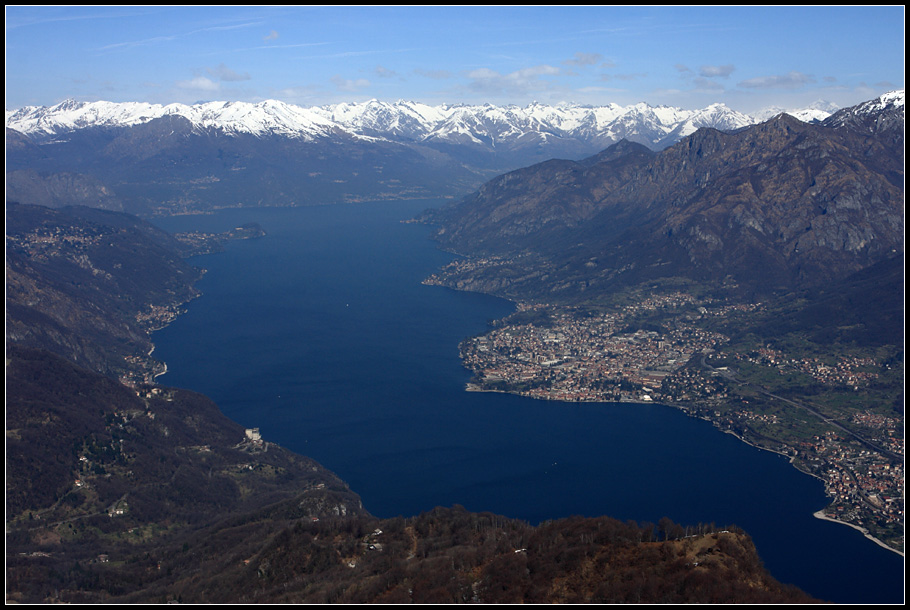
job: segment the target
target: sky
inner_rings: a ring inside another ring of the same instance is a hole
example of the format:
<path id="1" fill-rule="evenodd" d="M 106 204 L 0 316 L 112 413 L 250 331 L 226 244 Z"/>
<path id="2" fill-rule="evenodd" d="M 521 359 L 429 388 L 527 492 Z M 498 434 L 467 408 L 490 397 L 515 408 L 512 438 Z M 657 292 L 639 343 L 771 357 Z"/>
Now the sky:
<path id="1" fill-rule="evenodd" d="M 485 104 L 574 103 L 594 105 L 644 103 L 698 109 L 719 101 L 740 112 L 755 113 L 770 106 L 795 111 L 822 99 L 843 108 L 904 87 L 904 6 L 839 7 L 555 6 L 499 7 L 465 6 L 183 7 L 163 6 L 82 7 L 6 6 L 6 109 L 53 105 L 64 100 L 167 103 L 280 100 L 305 107 L 347 102 L 405 100 L 432 104 Z"/>

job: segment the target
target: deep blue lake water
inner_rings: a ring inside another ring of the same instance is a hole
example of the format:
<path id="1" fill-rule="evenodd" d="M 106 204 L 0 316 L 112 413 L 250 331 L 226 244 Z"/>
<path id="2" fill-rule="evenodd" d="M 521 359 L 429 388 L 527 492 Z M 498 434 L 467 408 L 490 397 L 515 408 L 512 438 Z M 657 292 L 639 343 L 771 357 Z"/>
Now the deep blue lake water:
<path id="1" fill-rule="evenodd" d="M 672 408 L 651 404 L 573 404 L 533 400 L 509 395 L 464 392 L 470 374 L 460 364 L 457 347 L 462 338 L 486 331 L 488 322 L 512 312 L 512 304 L 493 297 L 422 285 L 421 280 L 454 258 L 434 247 L 428 227 L 400 222 L 440 201 L 405 201 L 299 208 L 227 210 L 214 215 L 167 218 L 156 223 L 170 232 L 189 230 L 223 231 L 246 222 L 259 222 L 268 234 L 260 239 L 228 243 L 225 252 L 194 258 L 193 263 L 209 270 L 198 285 L 204 296 L 188 304 L 188 312 L 153 337 L 156 357 L 169 365 L 160 383 L 197 390 L 213 398 L 225 414 L 247 427 L 259 427 L 265 439 L 314 458 L 345 480 L 375 516 L 414 515 L 439 505 L 460 504 L 473 511 L 489 511 L 533 522 L 574 515 L 598 516 L 657 523 L 664 515 L 684 525 L 710 523 L 741 526 L 751 535 L 766 566 L 776 578 L 826 600 L 842 603 L 903 603 L 904 595 L 903 557 L 875 545 L 853 529 L 811 517 L 826 504 L 822 483 L 793 469 L 784 458 L 754 448 Z"/>

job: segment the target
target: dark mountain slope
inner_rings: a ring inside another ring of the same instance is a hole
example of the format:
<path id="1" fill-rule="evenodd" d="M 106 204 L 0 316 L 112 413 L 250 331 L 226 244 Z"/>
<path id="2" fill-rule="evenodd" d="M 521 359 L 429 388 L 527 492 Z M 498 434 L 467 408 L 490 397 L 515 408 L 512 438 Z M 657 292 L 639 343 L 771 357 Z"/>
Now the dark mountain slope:
<path id="1" fill-rule="evenodd" d="M 44 193 L 65 179 L 60 176 L 80 175 L 79 187 L 85 191 L 85 184 L 98 185 L 127 211 L 144 217 L 238 206 L 272 206 L 305 205 L 392 198 L 415 198 L 462 195 L 492 174 L 481 166 L 471 167 L 442 151 L 421 144 L 355 139 L 346 133 L 313 141 L 272 135 L 226 134 L 216 128 L 196 128 L 184 117 L 167 116 L 133 127 L 89 127 L 71 132 L 66 137 L 36 145 L 27 136 L 8 130 L 7 171 L 12 177 L 8 198 Z M 55 192 L 49 203 L 60 201 L 78 202 L 79 192 L 65 193 Z"/>
<path id="2" fill-rule="evenodd" d="M 875 264 L 840 280 L 785 294 L 768 306 L 767 312 L 755 316 L 751 323 L 736 329 L 739 334 L 753 333 L 759 336 L 778 337 L 797 331 L 805 332 L 810 341 L 820 344 L 840 343 L 861 346 L 875 346 L 893 344 L 899 339 L 894 330 L 904 328 L 904 293 L 905 285 L 903 256 L 898 256 Z"/>
<path id="3" fill-rule="evenodd" d="M 159 577 L 156 567 L 161 558 L 188 546 L 198 531 L 267 510 L 286 519 L 325 518 L 363 513 L 359 499 L 342 481 L 316 463 L 271 444 L 247 439 L 242 427 L 224 417 L 209 399 L 190 392 L 159 387 L 142 395 L 108 378 L 88 371 L 46 351 L 12 345 L 8 350 L 6 373 L 7 451 L 7 596 L 11 601 L 99 601 L 143 587 L 142 583 Z M 109 559 L 117 568 L 105 571 Z M 274 527 L 281 528 L 284 521 L 276 519 Z"/>
<path id="4" fill-rule="evenodd" d="M 184 246 L 167 234 L 135 217 L 89 208 L 54 209 L 11 203 L 7 205 L 7 243 L 6 272 L 7 300 L 6 323 L 8 341 L 53 351 L 85 367 L 110 376 L 135 376 L 140 369 L 145 379 L 156 371 L 157 365 L 145 356 L 152 348 L 147 331 L 176 314 L 177 307 L 197 295 L 192 286 L 201 273 L 187 264 L 180 255 Z"/>
<path id="5" fill-rule="evenodd" d="M 91 176 L 66 172 L 44 175 L 32 170 L 19 170 L 6 173 L 7 199 L 14 201 L 31 201 L 38 205 L 56 208 L 74 205 L 84 205 L 112 210 L 122 210 L 122 204 L 105 185 Z"/>
<path id="6" fill-rule="evenodd" d="M 785 115 L 731 134 L 704 128 L 662 152 L 650 155 L 624 143 L 584 162 L 548 162 L 506 174 L 484 185 L 473 195 L 427 219 L 440 224 L 437 238 L 448 248 L 467 254 L 504 257 L 527 256 L 526 273 L 536 268 L 548 277 L 525 288 L 511 284 L 513 297 L 525 290 L 576 299 L 583 289 L 588 296 L 620 286 L 674 276 L 716 281 L 730 278 L 752 290 L 767 292 L 838 278 L 894 255 L 903 249 L 903 105 L 868 111 L 888 115 L 877 120 L 854 110 L 854 121 L 812 126 Z M 505 283 L 493 270 L 485 270 L 485 284 Z M 875 129 L 857 128 L 858 115 L 875 124 Z"/>

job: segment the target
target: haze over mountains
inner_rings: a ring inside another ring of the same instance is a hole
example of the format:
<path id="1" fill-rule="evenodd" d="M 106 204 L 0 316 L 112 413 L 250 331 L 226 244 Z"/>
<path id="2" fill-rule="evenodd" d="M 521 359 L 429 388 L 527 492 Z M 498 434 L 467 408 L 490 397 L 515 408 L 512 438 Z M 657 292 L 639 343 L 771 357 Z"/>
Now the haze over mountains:
<path id="1" fill-rule="evenodd" d="M 463 196 L 498 173 L 554 158 L 580 159 L 624 139 L 660 151 L 705 126 L 729 132 L 760 121 L 717 103 L 696 111 L 640 103 L 630 106 L 532 105 L 526 106 L 432 106 L 411 102 L 369 102 L 305 108 L 272 100 L 254 104 L 239 102 L 209 102 L 192 105 L 67 101 L 51 107 L 29 107 L 7 111 L 7 197 L 50 205 L 85 204 L 136 213 L 143 216 L 235 206 L 292 205 L 377 199 Z M 817 120 L 828 115 L 818 108 L 794 113 L 805 120 Z"/>

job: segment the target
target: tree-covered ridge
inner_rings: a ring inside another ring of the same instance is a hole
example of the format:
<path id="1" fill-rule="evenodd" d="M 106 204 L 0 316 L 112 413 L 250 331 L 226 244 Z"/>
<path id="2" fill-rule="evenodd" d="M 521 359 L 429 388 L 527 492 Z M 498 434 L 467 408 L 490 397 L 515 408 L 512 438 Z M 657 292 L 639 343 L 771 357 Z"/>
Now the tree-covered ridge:
<path id="1" fill-rule="evenodd" d="M 161 370 L 161 365 L 148 356 L 152 346 L 147 331 L 165 323 L 177 315 L 180 305 L 198 295 L 193 286 L 201 272 L 187 264 L 183 257 L 186 248 L 170 235 L 137 218 L 123 214 L 82 207 L 54 210 L 40 206 L 10 203 L 7 207 L 6 253 L 7 338 L 14 343 L 47 349 L 92 370 L 133 383 L 148 381 Z"/>

